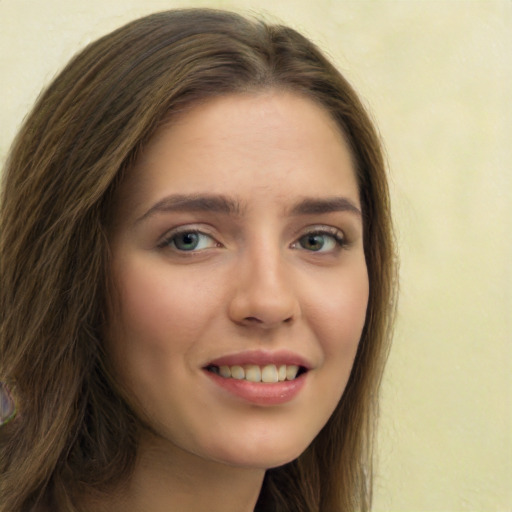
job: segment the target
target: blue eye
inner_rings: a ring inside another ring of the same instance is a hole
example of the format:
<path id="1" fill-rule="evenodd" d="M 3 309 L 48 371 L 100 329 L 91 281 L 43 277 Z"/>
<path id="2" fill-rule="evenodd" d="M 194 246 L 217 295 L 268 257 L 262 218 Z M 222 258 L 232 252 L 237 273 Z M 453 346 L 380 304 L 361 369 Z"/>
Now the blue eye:
<path id="1" fill-rule="evenodd" d="M 160 246 L 163 247 L 170 247 L 179 251 L 188 252 L 196 251 L 216 246 L 217 244 L 213 238 L 198 231 L 188 230 L 173 234 L 165 239 Z"/>
<path id="2" fill-rule="evenodd" d="M 330 252 L 345 245 L 345 239 L 339 234 L 338 229 L 332 232 L 328 231 L 317 231 L 308 233 L 299 238 L 297 243 L 293 246 L 299 245 L 302 249 L 313 252 Z"/>

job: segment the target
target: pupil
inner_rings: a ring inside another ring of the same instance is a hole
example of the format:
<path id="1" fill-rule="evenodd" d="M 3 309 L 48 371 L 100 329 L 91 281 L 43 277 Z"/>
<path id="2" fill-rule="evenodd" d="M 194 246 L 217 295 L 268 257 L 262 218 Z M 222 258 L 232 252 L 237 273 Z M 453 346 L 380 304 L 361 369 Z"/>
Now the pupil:
<path id="1" fill-rule="evenodd" d="M 193 249 L 197 246 L 198 240 L 198 235 L 195 233 L 186 233 L 177 238 L 176 245 L 179 249 Z"/>
<path id="2" fill-rule="evenodd" d="M 305 238 L 305 244 L 306 248 L 317 251 L 321 249 L 322 248 L 324 244 L 323 237 L 320 235 L 307 235 Z"/>

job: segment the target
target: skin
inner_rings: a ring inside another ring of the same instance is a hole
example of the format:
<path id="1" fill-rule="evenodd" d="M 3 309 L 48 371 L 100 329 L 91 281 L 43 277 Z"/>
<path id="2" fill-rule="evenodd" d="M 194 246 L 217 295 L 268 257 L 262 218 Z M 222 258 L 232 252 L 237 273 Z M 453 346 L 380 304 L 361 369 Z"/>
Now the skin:
<path id="1" fill-rule="evenodd" d="M 119 298 L 107 334 L 108 348 L 118 379 L 130 403 L 148 426 L 142 437 L 138 462 L 131 481 L 108 506 L 110 510 L 136 511 L 193 510 L 253 510 L 266 469 L 287 463 L 302 453 L 330 417 L 343 392 L 350 373 L 364 323 L 368 297 L 368 279 L 364 253 L 358 188 L 350 152 L 340 131 L 324 109 L 298 94 L 280 91 L 223 96 L 198 105 L 159 131 L 147 147 L 120 189 L 112 236 L 112 270 Z M 301 390 L 290 400 L 278 405 L 254 404 L 219 387 L 203 368 L 214 359 L 250 350 L 271 354 L 283 349 L 301 357 L 308 367 Z M 178 194 L 182 198 L 215 197 L 218 203 L 191 205 L 189 201 L 177 205 L 167 198 Z M 306 211 L 296 206 L 308 198 L 324 206 Z M 198 245 L 179 245 L 192 239 L 176 229 L 199 233 Z M 232 211 L 218 210 L 219 195 L 228 200 Z"/>

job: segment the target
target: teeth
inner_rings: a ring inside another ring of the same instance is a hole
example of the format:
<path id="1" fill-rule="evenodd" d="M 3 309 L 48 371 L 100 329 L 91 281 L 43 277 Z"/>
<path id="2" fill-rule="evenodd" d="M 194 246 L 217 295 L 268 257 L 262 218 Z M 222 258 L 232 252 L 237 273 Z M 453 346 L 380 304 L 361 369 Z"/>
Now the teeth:
<path id="1" fill-rule="evenodd" d="M 255 365 L 251 365 L 246 367 L 245 368 L 245 379 L 252 382 L 261 382 L 262 374 L 262 372 L 259 366 Z"/>
<path id="2" fill-rule="evenodd" d="M 229 366 L 220 366 L 219 369 L 219 373 L 222 377 L 227 378 L 231 377 L 231 370 Z"/>
<path id="3" fill-rule="evenodd" d="M 269 383 L 278 382 L 278 373 L 277 369 L 275 365 L 268 365 L 263 368 L 261 375 L 261 380 L 264 382 Z"/>
<path id="4" fill-rule="evenodd" d="M 289 365 L 291 366 L 287 366 L 286 372 L 286 376 L 287 380 L 293 380 L 295 379 L 299 369 L 299 367 L 295 365 Z"/>
<path id="5" fill-rule="evenodd" d="M 239 380 L 241 380 L 245 378 L 245 373 L 244 369 L 240 366 L 235 365 L 231 367 L 231 374 L 232 378 Z"/>
<path id="6" fill-rule="evenodd" d="M 282 382 L 286 380 L 295 380 L 300 367 L 296 365 L 280 365 L 270 364 L 262 367 L 255 365 L 251 365 L 241 366 L 237 365 L 229 366 L 223 365 L 219 367 L 212 367 L 212 371 L 218 374 L 224 378 L 233 378 L 239 380 L 246 380 L 252 382 L 258 382 L 271 383 Z"/>

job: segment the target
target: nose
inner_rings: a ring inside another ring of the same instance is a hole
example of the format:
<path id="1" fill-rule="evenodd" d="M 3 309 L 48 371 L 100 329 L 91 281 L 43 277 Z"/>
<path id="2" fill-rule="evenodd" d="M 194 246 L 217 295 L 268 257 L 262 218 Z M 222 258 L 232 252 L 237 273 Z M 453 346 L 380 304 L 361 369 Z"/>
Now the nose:
<path id="1" fill-rule="evenodd" d="M 262 248 L 248 255 L 238 264 L 234 278 L 233 294 L 229 304 L 229 315 L 232 321 L 240 325 L 265 329 L 272 329 L 287 324 L 292 324 L 300 316 L 300 303 L 297 296 L 294 283 L 288 267 L 278 249 L 272 251 Z"/>

